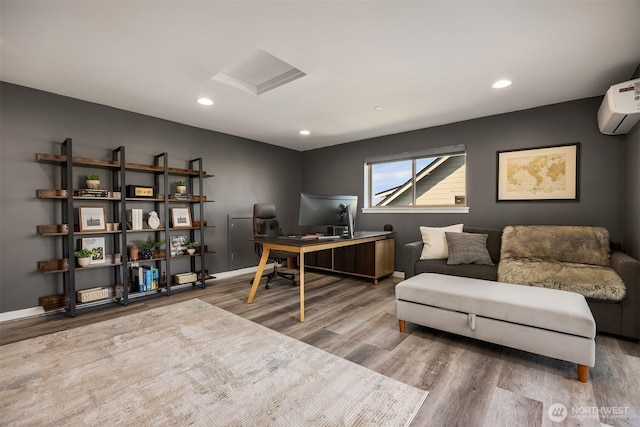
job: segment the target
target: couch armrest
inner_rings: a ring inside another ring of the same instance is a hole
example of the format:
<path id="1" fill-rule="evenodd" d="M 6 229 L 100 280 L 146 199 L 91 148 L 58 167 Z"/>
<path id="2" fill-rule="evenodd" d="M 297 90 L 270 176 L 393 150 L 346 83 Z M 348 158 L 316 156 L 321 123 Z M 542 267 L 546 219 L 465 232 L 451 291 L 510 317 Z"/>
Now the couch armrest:
<path id="1" fill-rule="evenodd" d="M 421 252 L 422 254 L 423 242 L 421 241 L 418 241 L 409 243 L 404 246 L 403 261 L 403 267 L 406 279 L 415 275 L 415 264 L 420 260 Z"/>
<path id="2" fill-rule="evenodd" d="M 622 302 L 622 327 L 624 336 L 640 338 L 640 262 L 627 254 L 619 251 L 613 251 L 611 257 L 611 267 L 621 276 L 626 288 L 626 295 Z"/>

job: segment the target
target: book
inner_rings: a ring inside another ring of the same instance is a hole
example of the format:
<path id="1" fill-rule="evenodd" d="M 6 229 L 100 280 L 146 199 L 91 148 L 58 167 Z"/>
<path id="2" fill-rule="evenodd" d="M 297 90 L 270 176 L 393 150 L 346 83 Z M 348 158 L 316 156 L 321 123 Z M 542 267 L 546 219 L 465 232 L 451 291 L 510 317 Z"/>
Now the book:
<path id="1" fill-rule="evenodd" d="M 189 241 L 187 235 L 175 235 L 170 237 L 169 241 L 170 245 L 170 255 L 173 256 L 183 255 L 186 250 L 186 243 Z"/>
<path id="2" fill-rule="evenodd" d="M 74 196 L 89 197 L 102 197 L 104 198 L 109 197 L 109 191 L 105 189 L 82 189 L 74 191 Z"/>
<path id="3" fill-rule="evenodd" d="M 143 209 L 128 209 L 127 212 L 127 221 L 129 225 L 131 230 L 143 230 Z"/>
<path id="4" fill-rule="evenodd" d="M 181 200 L 188 201 L 192 199 L 192 195 L 190 194 L 184 194 L 176 193 L 171 195 L 170 194 L 170 199 Z"/>
<path id="5" fill-rule="evenodd" d="M 91 259 L 90 264 L 100 264 L 106 262 L 105 257 L 105 237 L 93 237 L 91 238 L 84 238 L 80 239 L 80 247 L 83 249 L 94 249 L 94 254 Z"/>

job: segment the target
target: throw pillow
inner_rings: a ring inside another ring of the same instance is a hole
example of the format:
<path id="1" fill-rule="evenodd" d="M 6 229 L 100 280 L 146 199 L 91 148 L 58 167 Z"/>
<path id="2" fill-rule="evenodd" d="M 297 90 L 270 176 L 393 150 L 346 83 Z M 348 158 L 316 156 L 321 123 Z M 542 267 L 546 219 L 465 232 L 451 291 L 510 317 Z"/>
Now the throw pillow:
<path id="1" fill-rule="evenodd" d="M 445 233 L 449 251 L 449 257 L 447 261 L 448 265 L 470 264 L 494 265 L 487 248 L 486 244 L 488 236 L 487 234 L 471 233 L 461 233 L 447 232 Z"/>
<path id="2" fill-rule="evenodd" d="M 463 232 L 463 224 L 456 224 L 446 227 L 442 227 L 438 228 L 434 227 L 427 227 L 421 226 L 420 231 L 422 236 L 423 248 L 420 259 L 447 259 L 449 255 L 448 250 L 447 241 L 445 236 L 445 232 Z"/>

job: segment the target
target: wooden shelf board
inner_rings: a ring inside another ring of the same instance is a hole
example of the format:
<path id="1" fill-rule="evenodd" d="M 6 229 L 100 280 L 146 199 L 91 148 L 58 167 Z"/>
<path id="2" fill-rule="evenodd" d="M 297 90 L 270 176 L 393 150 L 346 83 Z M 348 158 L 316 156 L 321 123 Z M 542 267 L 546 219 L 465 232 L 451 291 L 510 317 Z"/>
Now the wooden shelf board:
<path id="1" fill-rule="evenodd" d="M 77 166 L 85 166 L 115 169 L 120 168 L 120 162 L 80 157 L 72 157 L 73 164 Z M 131 171 L 151 172 L 160 174 L 164 172 L 164 168 L 161 166 L 132 163 L 125 163 L 125 169 Z M 59 164 L 67 162 L 67 155 L 59 155 L 44 153 L 36 153 L 36 161 L 43 163 L 50 163 Z M 167 172 L 172 175 L 199 176 L 199 171 L 188 169 L 168 167 Z M 209 178 L 214 176 L 203 171 L 203 178 Z"/>
<path id="2" fill-rule="evenodd" d="M 162 258 L 140 259 L 127 261 L 127 265 L 129 265 L 135 263 L 148 263 L 150 262 L 163 261 L 167 259 L 163 257 Z"/>
<path id="3" fill-rule="evenodd" d="M 82 166 L 99 167 L 103 168 L 116 169 L 120 167 L 120 162 L 80 157 L 72 157 L 73 165 Z M 57 164 L 66 163 L 67 159 L 67 155 L 59 155 L 43 153 L 36 153 L 36 161 L 43 163 L 52 163 Z"/>

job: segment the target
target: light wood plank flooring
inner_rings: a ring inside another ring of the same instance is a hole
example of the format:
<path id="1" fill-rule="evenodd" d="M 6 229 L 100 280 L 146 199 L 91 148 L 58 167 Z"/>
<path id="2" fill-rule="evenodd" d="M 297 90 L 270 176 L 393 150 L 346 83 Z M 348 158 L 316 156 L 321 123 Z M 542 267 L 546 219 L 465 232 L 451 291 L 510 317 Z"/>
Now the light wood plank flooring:
<path id="1" fill-rule="evenodd" d="M 0 345 L 117 317 L 193 298 L 199 298 L 238 315 L 418 388 L 431 392 L 413 422 L 414 426 L 551 426 L 559 425 L 582 426 L 640 426 L 640 344 L 605 335 L 596 337 L 596 365 L 587 384 L 577 382 L 576 365 L 409 324 L 405 334 L 399 334 L 394 305 L 394 286 L 400 279 L 388 278 L 375 285 L 368 281 L 336 275 L 308 272 L 306 276 L 306 322 L 298 322 L 298 290 L 285 281 L 277 281 L 269 291 L 260 286 L 253 304 L 245 304 L 250 288 L 248 275 L 215 281 L 204 290 L 196 288 L 176 292 L 170 297 L 160 296 L 132 301 L 127 307 L 114 304 L 82 312 L 74 319 L 60 313 L 0 324 Z M 554 423 L 548 414 L 549 408 L 558 402 L 568 409 L 568 417 L 561 423 Z"/>

